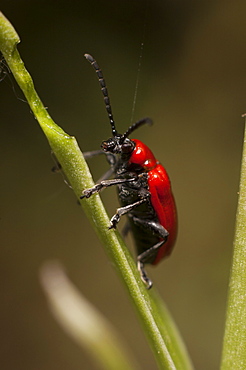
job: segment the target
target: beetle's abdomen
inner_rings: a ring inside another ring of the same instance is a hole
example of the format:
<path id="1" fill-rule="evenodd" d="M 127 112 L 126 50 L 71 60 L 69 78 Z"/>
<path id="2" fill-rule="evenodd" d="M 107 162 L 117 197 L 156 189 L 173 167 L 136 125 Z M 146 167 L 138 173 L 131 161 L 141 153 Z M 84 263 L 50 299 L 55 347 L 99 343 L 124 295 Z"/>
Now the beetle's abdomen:
<path id="1" fill-rule="evenodd" d="M 135 148 L 130 157 L 129 164 L 141 166 L 143 172 L 147 172 L 147 187 L 150 194 L 150 200 L 151 204 L 159 222 L 169 233 L 168 239 L 164 245 L 159 249 L 153 262 L 150 263 L 157 264 L 162 259 L 170 254 L 175 242 L 177 234 L 177 215 L 175 201 L 172 193 L 170 180 L 164 167 L 157 161 L 152 152 L 146 145 L 139 140 L 134 139 L 132 140 L 135 144 Z"/>
<path id="2" fill-rule="evenodd" d="M 149 190 L 151 194 L 151 203 L 157 215 L 158 219 L 160 223 L 169 233 L 168 239 L 161 249 L 158 251 L 154 264 L 158 263 L 162 259 L 169 255 L 171 252 L 175 242 L 177 234 L 177 214 L 175 201 L 172 193 L 170 181 L 167 172 L 161 164 L 158 164 L 155 169 L 148 172 L 148 182 Z"/>

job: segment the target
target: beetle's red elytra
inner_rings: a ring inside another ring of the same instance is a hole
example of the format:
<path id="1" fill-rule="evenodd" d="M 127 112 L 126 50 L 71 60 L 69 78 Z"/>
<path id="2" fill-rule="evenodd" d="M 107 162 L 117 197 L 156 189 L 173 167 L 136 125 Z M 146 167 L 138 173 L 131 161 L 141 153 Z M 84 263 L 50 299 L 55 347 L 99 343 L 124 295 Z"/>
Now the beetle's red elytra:
<path id="1" fill-rule="evenodd" d="M 155 265 L 170 254 L 175 243 L 177 232 L 177 215 L 175 201 L 172 193 L 170 180 L 164 167 L 158 162 L 150 149 L 144 143 L 137 139 L 129 139 L 128 136 L 139 127 L 144 124 L 152 124 L 151 119 L 147 118 L 142 119 L 130 126 L 124 134 L 119 134 L 116 129 L 105 81 L 102 72 L 94 58 L 90 54 L 85 54 L 86 58 L 94 68 L 98 77 L 105 103 L 112 131 L 112 137 L 102 143 L 100 150 L 85 153 L 85 158 L 104 153 L 110 165 L 110 169 L 94 187 L 83 191 L 81 198 L 87 198 L 107 187 L 117 185 L 119 199 L 121 207 L 117 209 L 116 213 L 111 219 L 109 229 L 115 229 L 122 215 L 126 214 L 128 217 L 128 229 L 132 231 L 137 250 L 137 263 L 141 278 L 149 290 L 152 286 L 152 282 L 148 277 L 144 268 L 144 264 L 151 264 Z M 115 178 L 110 179 L 111 175 Z"/>

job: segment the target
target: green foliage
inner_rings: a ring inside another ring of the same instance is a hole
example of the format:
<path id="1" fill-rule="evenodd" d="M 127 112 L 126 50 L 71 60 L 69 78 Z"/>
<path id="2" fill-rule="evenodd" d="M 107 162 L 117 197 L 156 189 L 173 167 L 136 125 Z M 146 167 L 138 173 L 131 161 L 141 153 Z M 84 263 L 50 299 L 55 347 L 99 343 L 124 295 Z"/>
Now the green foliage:
<path id="1" fill-rule="evenodd" d="M 236 222 L 236 229 L 234 243 L 234 253 L 230 280 L 228 302 L 226 323 L 222 359 L 221 370 L 240 369 L 246 369 L 246 286 L 246 147 L 244 144 L 241 169 L 241 175 L 237 213 Z"/>

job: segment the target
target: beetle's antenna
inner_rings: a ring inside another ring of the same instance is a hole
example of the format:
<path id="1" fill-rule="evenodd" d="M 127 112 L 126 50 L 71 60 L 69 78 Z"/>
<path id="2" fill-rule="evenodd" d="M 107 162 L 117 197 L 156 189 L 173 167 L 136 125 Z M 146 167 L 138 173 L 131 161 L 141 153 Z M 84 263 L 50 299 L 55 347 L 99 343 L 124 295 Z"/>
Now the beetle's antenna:
<path id="1" fill-rule="evenodd" d="M 101 70 L 95 59 L 89 54 L 86 54 L 84 55 L 87 60 L 88 60 L 95 70 L 100 84 L 101 90 L 103 94 L 105 104 L 108 115 L 110 122 L 113 136 L 115 137 L 118 133 L 115 127 L 115 123 L 113 117 L 110 101 L 106 85 L 106 83 Z"/>
<path id="2" fill-rule="evenodd" d="M 134 131 L 139 127 L 144 124 L 152 125 L 153 121 L 150 118 L 146 117 L 148 118 L 144 118 L 136 122 L 130 126 L 127 130 L 122 136 L 120 141 L 123 142 L 125 139 L 126 138 Z"/>

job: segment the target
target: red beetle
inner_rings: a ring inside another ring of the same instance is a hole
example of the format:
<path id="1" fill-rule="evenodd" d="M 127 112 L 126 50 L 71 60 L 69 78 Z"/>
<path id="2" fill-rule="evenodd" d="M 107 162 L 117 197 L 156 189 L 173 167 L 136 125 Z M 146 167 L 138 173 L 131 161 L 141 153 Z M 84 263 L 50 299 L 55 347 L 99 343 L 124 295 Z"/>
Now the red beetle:
<path id="1" fill-rule="evenodd" d="M 111 167 L 103 177 L 101 181 L 92 188 L 84 190 L 81 198 L 88 198 L 93 194 L 98 192 L 105 188 L 113 185 L 117 185 L 119 198 L 121 205 L 117 210 L 116 214 L 111 218 L 109 229 L 115 228 L 122 215 L 127 214 L 128 218 L 128 227 L 133 233 L 138 255 L 138 268 L 142 280 L 146 285 L 149 290 L 152 286 L 152 282 L 148 277 L 144 269 L 145 264 L 156 264 L 171 253 L 173 247 L 175 242 L 177 231 L 177 218 L 175 202 L 171 189 L 170 181 L 167 173 L 163 166 L 156 160 L 151 150 L 143 143 L 139 140 L 135 139 L 129 139 L 128 136 L 140 126 L 146 123 L 150 124 L 153 122 L 148 118 L 144 118 L 130 126 L 124 134 L 119 134 L 116 129 L 113 117 L 109 98 L 104 78 L 102 72 L 94 58 L 90 54 L 84 55 L 94 68 L 97 74 L 103 95 L 111 126 L 113 136 L 107 140 L 102 142 L 101 150 L 92 152 L 85 153 L 85 157 L 90 157 L 104 152 Z M 109 180 L 109 177 L 114 174 L 114 178 Z"/>

